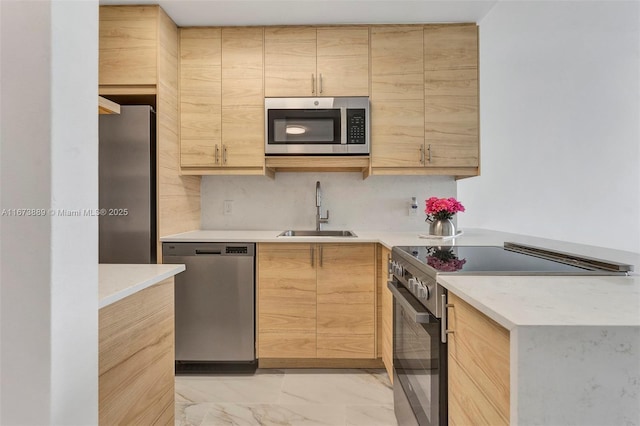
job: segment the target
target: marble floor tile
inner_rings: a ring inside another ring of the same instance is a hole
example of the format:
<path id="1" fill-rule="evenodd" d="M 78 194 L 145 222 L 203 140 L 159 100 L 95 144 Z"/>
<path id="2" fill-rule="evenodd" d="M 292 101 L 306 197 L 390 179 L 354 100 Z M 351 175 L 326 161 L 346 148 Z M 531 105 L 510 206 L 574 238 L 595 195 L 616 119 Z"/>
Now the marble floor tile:
<path id="1" fill-rule="evenodd" d="M 197 426 L 201 425 L 206 414 L 211 410 L 206 403 L 199 404 L 180 402 L 176 402 L 175 407 L 175 426 Z"/>
<path id="2" fill-rule="evenodd" d="M 371 405 L 350 405 L 346 406 L 346 420 L 345 424 L 349 426 L 393 426 L 398 425 L 395 416 L 393 403 L 389 404 Z"/>
<path id="3" fill-rule="evenodd" d="M 275 403 L 280 395 L 284 377 L 284 373 L 280 371 L 259 371 L 254 375 L 217 375 L 199 376 L 193 375 L 177 376 L 175 384 L 176 401 L 196 403 L 205 402 L 230 403 Z"/>
<path id="4" fill-rule="evenodd" d="M 184 423 L 176 423 L 183 425 L 216 426 L 236 425 L 241 426 L 257 426 L 261 425 L 276 426 L 294 425 L 307 426 L 321 426 L 344 425 L 346 416 L 345 406 L 327 406 L 311 404 L 305 405 L 252 404 L 212 403 L 197 404 L 185 412 Z"/>
<path id="5" fill-rule="evenodd" d="M 377 370 L 287 370 L 283 382 L 282 394 L 278 402 L 282 404 L 302 404 L 307 403 L 326 404 L 372 405 L 388 403 L 393 400 L 393 392 L 384 372 Z"/>
<path id="6" fill-rule="evenodd" d="M 314 370 L 293 369 L 289 370 L 258 370 L 255 375 L 233 376 L 221 375 L 199 376 L 176 376 L 176 426 L 221 426 L 230 425 L 305 426 L 309 425 L 340 426 L 397 426 L 393 410 L 393 393 L 385 370 Z"/>

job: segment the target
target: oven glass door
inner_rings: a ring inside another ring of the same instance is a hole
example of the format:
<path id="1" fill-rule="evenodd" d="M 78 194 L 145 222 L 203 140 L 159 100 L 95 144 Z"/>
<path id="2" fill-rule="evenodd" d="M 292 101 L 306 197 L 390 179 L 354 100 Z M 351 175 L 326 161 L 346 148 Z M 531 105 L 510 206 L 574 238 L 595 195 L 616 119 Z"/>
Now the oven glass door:
<path id="1" fill-rule="evenodd" d="M 341 109 L 332 109 L 268 109 L 268 144 L 341 144 Z"/>
<path id="2" fill-rule="evenodd" d="M 394 294 L 394 343 L 393 352 L 394 374 L 398 384 L 394 383 L 394 395 L 398 385 L 413 413 L 416 423 L 422 426 L 447 424 L 446 383 L 446 345 L 440 342 L 440 320 L 434 316 L 415 299 L 412 294 L 402 286 L 398 285 L 399 294 Z M 416 322 L 415 308 L 422 309 L 423 318 Z M 400 301 L 399 297 L 405 298 L 405 304 Z"/>

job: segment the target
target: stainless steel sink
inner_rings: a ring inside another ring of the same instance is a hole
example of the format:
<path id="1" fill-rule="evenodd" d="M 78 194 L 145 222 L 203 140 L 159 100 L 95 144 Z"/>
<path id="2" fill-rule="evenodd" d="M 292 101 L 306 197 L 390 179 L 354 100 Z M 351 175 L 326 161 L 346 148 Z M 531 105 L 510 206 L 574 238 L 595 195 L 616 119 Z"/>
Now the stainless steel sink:
<path id="1" fill-rule="evenodd" d="M 357 237 L 357 235 L 351 231 L 345 230 L 322 230 L 318 231 L 314 230 L 286 230 L 278 235 L 278 237 Z"/>

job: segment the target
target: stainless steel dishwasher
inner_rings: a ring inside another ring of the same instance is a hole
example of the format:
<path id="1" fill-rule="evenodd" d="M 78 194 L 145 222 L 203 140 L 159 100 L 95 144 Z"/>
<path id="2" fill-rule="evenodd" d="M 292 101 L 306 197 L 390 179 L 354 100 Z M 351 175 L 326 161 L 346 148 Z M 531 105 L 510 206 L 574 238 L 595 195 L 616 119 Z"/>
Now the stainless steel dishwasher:
<path id="1" fill-rule="evenodd" d="M 186 264 L 186 271 L 175 276 L 175 347 L 176 373 L 239 372 L 254 372 L 257 364 L 255 354 L 255 243 L 163 243 L 163 264 Z"/>

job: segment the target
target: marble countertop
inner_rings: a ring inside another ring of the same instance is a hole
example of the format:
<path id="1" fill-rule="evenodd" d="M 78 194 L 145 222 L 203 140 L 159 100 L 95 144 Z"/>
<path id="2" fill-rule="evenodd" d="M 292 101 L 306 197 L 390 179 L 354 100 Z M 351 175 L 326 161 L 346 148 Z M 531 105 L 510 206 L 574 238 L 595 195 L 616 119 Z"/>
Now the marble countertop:
<path id="1" fill-rule="evenodd" d="M 502 246 L 505 241 L 527 244 L 575 254 L 634 265 L 637 273 L 640 269 L 640 254 L 624 251 L 522 235 L 482 229 L 471 228 L 463 230 L 462 234 L 456 238 L 445 240 L 430 238 L 421 238 L 419 232 L 402 232 L 352 229 L 358 237 L 277 237 L 284 230 L 196 230 L 162 237 L 161 242 L 276 242 L 289 243 L 293 242 L 306 243 L 364 243 L 369 242 L 380 243 L 390 249 L 395 246 L 418 246 L 435 245 L 442 246 L 483 245 Z"/>
<path id="2" fill-rule="evenodd" d="M 100 264 L 98 269 L 99 277 L 99 309 L 107 306 L 135 293 L 173 276 L 185 270 L 185 265 L 177 264 Z"/>
<path id="3" fill-rule="evenodd" d="M 486 315 L 507 329 L 512 330 L 517 327 L 530 326 L 640 326 L 640 276 L 466 276 L 445 275 L 438 277 L 438 282 Z"/>

